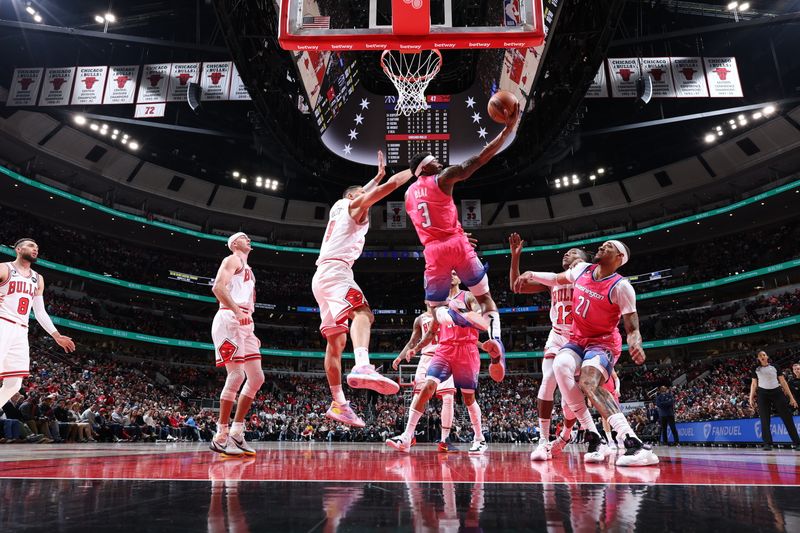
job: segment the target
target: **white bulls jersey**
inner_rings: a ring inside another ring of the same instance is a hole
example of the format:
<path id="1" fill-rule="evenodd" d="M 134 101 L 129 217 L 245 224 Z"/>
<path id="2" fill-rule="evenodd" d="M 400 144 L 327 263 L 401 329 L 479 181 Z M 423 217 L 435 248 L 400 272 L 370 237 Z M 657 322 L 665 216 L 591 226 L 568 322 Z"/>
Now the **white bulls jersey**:
<path id="1" fill-rule="evenodd" d="M 358 224 L 349 214 L 350 199 L 344 198 L 335 203 L 331 209 L 328 223 L 316 266 L 327 260 L 337 260 L 344 261 L 351 267 L 361 254 L 365 243 L 365 236 L 369 229 L 369 218 L 362 224 Z"/>
<path id="2" fill-rule="evenodd" d="M 572 329 L 572 304 L 573 284 L 566 285 L 556 285 L 551 287 L 551 300 L 550 315 L 552 326 L 552 330 L 559 335 L 568 339 Z"/>
<path id="3" fill-rule="evenodd" d="M 39 275 L 32 269 L 30 277 L 24 276 L 14 268 L 13 263 L 5 263 L 0 268 L 8 270 L 9 277 L 5 283 L 0 286 L 0 294 L 3 298 L 0 308 L 0 318 L 20 324 L 28 326 L 32 303 L 38 287 Z"/>
<path id="4" fill-rule="evenodd" d="M 433 317 L 428 313 L 424 313 L 419 316 L 421 317 L 420 324 L 423 338 L 428 333 L 433 323 Z M 438 346 L 438 333 L 434 335 L 433 341 L 421 349 L 421 355 L 426 356 L 433 356 Z"/>
<path id="5" fill-rule="evenodd" d="M 244 266 L 239 268 L 232 277 L 227 287 L 230 292 L 232 300 L 240 307 L 254 312 L 255 296 L 255 279 L 251 268 L 245 262 Z"/>

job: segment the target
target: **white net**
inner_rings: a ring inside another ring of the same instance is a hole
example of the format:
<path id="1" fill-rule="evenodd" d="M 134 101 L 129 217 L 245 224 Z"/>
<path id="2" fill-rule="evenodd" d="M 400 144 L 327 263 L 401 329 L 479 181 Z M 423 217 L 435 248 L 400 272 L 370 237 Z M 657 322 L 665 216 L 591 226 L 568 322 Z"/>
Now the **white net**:
<path id="1" fill-rule="evenodd" d="M 425 110 L 427 106 L 425 91 L 432 80 L 440 70 L 442 62 L 441 52 L 434 50 L 424 50 L 418 53 L 404 53 L 392 50 L 384 51 L 381 57 L 381 63 L 386 74 L 396 87 L 398 94 L 395 110 L 398 114 L 406 116 Z"/>

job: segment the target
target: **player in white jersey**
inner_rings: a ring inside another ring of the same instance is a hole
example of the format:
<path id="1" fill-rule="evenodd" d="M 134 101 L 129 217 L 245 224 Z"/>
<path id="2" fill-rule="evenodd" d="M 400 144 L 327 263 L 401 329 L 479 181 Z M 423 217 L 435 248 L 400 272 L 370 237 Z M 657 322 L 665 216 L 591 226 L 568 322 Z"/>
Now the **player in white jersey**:
<path id="1" fill-rule="evenodd" d="M 348 386 L 355 388 L 368 388 L 383 394 L 393 394 L 399 391 L 398 383 L 379 374 L 370 363 L 368 350 L 371 325 L 374 318 L 362 291 L 354 281 L 352 266 L 361 254 L 369 226 L 369 208 L 412 178 L 411 170 L 406 170 L 392 176 L 386 183 L 379 185 L 385 174 L 383 154 L 378 151 L 378 174 L 365 186 L 351 186 L 346 189 L 342 198 L 332 206 L 312 283 L 312 291 L 320 309 L 321 321 L 320 331 L 327 341 L 325 360 L 326 375 L 333 397 L 332 405 L 326 413 L 327 417 L 345 424 L 357 427 L 364 427 L 364 422 L 352 410 L 343 393 L 341 381 L 341 356 L 345 346 L 348 329 L 354 348 L 355 365 L 347 377 Z M 353 322 L 348 328 L 348 319 Z"/>
<path id="2" fill-rule="evenodd" d="M 570 413 L 567 407 L 561 406 L 565 411 L 565 423 L 563 432 L 552 445 L 550 441 L 550 429 L 554 395 L 557 385 L 553 370 L 553 361 L 558 352 L 569 340 L 572 321 L 572 298 L 573 286 L 569 284 L 549 287 L 531 281 L 524 275 L 520 275 L 520 258 L 524 243 L 517 233 L 512 233 L 509 238 L 511 254 L 511 264 L 509 276 L 512 292 L 528 294 L 542 292 L 549 289 L 551 294 L 550 317 L 552 326 L 545 346 L 542 367 L 542 379 L 537 396 L 537 407 L 540 435 L 538 446 L 531 454 L 531 460 L 550 460 L 553 453 L 558 453 L 569 441 L 570 433 L 576 421 L 575 416 L 566 416 Z M 562 266 L 565 270 L 575 263 L 590 260 L 588 253 L 577 248 L 572 248 L 566 252 L 562 258 Z"/>
<path id="3" fill-rule="evenodd" d="M 230 456 L 255 455 L 256 451 L 246 443 L 244 436 L 244 419 L 258 391 L 264 383 L 264 374 L 261 365 L 260 342 L 255 335 L 252 315 L 255 309 L 255 279 L 247 261 L 252 248 L 250 238 L 245 234 L 239 231 L 228 238 L 227 245 L 232 253 L 222 261 L 213 285 L 212 291 L 220 303 L 220 307 L 215 316 L 212 325 L 212 337 L 215 349 L 216 365 L 225 367 L 227 372 L 226 382 L 220 395 L 220 411 L 217 431 L 210 445 L 212 451 Z M 233 423 L 229 429 L 230 414 L 235 401 L 237 405 Z"/>
<path id="4" fill-rule="evenodd" d="M 58 332 L 46 311 L 43 298 L 44 286 L 44 278 L 31 268 L 38 258 L 38 246 L 32 238 L 18 239 L 14 246 L 16 254 L 16 261 L 0 264 L 0 379 L 3 383 L 0 389 L 0 408 L 6 404 L 12 396 L 20 390 L 23 379 L 29 375 L 30 363 L 28 336 L 29 317 L 32 308 L 38 324 L 68 353 L 75 351 L 75 345 L 71 338 L 62 335 Z"/>

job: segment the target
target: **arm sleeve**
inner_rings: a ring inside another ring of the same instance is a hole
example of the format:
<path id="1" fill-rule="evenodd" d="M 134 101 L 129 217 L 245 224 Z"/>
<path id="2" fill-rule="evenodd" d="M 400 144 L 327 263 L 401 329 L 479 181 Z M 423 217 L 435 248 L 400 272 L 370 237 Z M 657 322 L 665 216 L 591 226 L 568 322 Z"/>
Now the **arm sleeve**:
<path id="1" fill-rule="evenodd" d="M 542 285 L 550 287 L 558 285 L 557 278 L 558 274 L 550 272 L 530 272 L 532 280 Z"/>
<path id="2" fill-rule="evenodd" d="M 636 312 L 636 294 L 631 284 L 626 280 L 622 280 L 614 287 L 612 300 L 619 306 L 622 315 Z"/>
<path id="3" fill-rule="evenodd" d="M 577 279 L 590 264 L 585 262 L 580 262 L 569 268 L 566 272 L 566 276 L 570 283 L 574 283 Z"/>
<path id="4" fill-rule="evenodd" d="M 40 325 L 47 333 L 51 335 L 57 331 L 45 308 L 43 296 L 39 296 L 34 296 L 33 301 L 33 310 L 35 318 Z"/>

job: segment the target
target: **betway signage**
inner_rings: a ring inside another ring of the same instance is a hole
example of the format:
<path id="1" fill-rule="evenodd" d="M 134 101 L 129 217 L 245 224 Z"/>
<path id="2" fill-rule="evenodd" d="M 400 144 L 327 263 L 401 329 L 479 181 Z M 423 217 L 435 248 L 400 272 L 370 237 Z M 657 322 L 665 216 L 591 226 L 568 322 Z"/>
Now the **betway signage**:
<path id="1" fill-rule="evenodd" d="M 727 420 L 719 420 L 703 422 L 681 422 L 677 423 L 679 437 L 682 442 L 735 443 L 762 443 L 762 427 L 760 419 L 751 418 L 749 419 Z M 773 417 L 769 423 L 774 443 L 792 443 L 787 430 L 781 419 L 777 417 Z M 800 416 L 793 416 L 794 424 L 800 432 Z"/>

